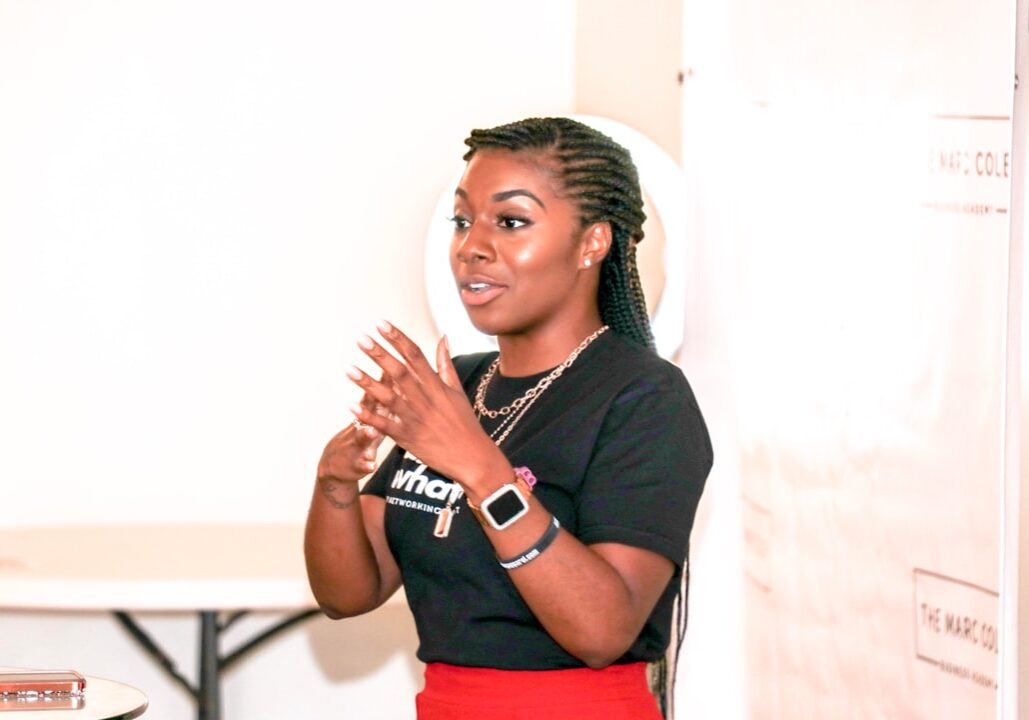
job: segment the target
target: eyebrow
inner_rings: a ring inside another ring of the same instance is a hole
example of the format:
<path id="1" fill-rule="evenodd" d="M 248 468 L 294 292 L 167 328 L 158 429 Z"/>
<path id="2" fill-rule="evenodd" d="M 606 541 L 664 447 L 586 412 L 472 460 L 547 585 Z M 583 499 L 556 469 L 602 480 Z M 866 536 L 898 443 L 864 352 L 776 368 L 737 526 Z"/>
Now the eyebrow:
<path id="1" fill-rule="evenodd" d="M 500 202 L 516 196 L 524 196 L 529 198 L 538 204 L 542 209 L 546 210 L 544 203 L 534 194 L 526 189 L 517 188 L 517 189 L 502 191 L 494 194 L 491 199 L 495 202 Z M 455 194 L 467 200 L 469 195 L 461 188 L 459 187 L 455 190 Z"/>

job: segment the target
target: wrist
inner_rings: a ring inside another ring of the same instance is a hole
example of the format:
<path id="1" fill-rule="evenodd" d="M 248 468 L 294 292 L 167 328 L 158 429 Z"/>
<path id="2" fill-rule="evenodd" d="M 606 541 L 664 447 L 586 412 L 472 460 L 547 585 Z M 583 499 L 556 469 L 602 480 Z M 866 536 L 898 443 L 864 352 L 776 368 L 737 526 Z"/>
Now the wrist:
<path id="1" fill-rule="evenodd" d="M 335 474 L 331 475 L 316 475 L 316 485 L 320 487 L 330 485 L 341 487 L 349 487 L 358 488 L 361 477 L 344 477 Z"/>
<path id="2" fill-rule="evenodd" d="M 494 445 L 492 453 L 481 461 L 469 465 L 469 470 L 457 479 L 464 488 L 466 496 L 473 504 L 478 505 L 486 498 L 505 484 L 512 482 L 514 475 L 514 468 L 504 455 Z"/>
<path id="3" fill-rule="evenodd" d="M 348 481 L 332 477 L 319 477 L 316 484 L 318 493 L 330 505 L 338 510 L 343 510 L 351 507 L 356 504 L 360 496 L 360 492 L 356 481 Z"/>

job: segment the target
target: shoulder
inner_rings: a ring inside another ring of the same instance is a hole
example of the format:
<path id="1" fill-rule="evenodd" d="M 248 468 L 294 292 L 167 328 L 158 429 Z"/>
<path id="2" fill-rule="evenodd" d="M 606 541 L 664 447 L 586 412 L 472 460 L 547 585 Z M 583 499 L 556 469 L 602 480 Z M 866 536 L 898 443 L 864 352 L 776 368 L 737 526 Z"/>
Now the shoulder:
<path id="1" fill-rule="evenodd" d="M 576 497 L 578 520 L 577 536 L 585 543 L 615 542 L 657 552 L 680 566 L 687 550 L 694 514 L 714 458 L 707 428 L 692 391 L 680 367 L 629 341 L 615 336 L 597 350 L 590 374 L 593 384 L 604 389 L 607 403 L 597 438 L 591 452 L 581 488 Z"/>
<path id="2" fill-rule="evenodd" d="M 597 352 L 590 358 L 591 373 L 613 396 L 617 405 L 651 394 L 661 395 L 670 400 L 680 399 L 695 403 L 694 395 L 681 369 L 674 364 L 662 358 L 653 351 L 608 331 L 603 343 L 596 348 Z"/>
<path id="3" fill-rule="evenodd" d="M 608 441 L 613 435 L 634 437 L 638 440 L 664 438 L 710 467 L 712 450 L 707 427 L 694 393 L 682 370 L 675 364 L 664 359 L 651 350 L 640 346 L 629 340 L 615 336 L 599 349 L 592 373 L 595 382 L 605 387 L 604 394 L 610 399 L 601 435 Z"/>

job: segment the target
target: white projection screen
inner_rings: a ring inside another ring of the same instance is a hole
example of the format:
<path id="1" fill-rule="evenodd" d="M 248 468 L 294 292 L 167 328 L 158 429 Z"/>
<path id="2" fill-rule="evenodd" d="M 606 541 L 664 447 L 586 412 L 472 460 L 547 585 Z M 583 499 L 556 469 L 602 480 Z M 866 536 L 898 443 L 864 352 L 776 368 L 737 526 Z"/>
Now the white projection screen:
<path id="1" fill-rule="evenodd" d="M 703 206 L 699 228 L 718 278 L 703 331 L 718 351 L 730 384 L 743 539 L 747 717 L 757 718 L 992 718 L 998 707 L 1002 495 L 1005 479 L 1006 412 L 1019 393 L 1008 374 L 1009 343 L 1018 336 L 1009 323 L 1009 278 L 1015 1 L 948 0 L 895 3 L 733 0 L 718 8 L 689 0 L 685 4 L 684 160 Z"/>

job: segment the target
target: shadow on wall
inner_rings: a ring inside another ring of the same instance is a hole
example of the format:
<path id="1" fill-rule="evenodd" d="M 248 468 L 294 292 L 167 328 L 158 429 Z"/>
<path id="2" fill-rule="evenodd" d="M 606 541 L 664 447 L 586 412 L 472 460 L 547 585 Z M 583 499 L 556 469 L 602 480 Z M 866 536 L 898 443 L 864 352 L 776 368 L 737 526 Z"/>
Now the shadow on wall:
<path id="1" fill-rule="evenodd" d="M 415 656 L 418 645 L 416 629 L 409 609 L 404 603 L 386 605 L 367 615 L 334 621 L 322 616 L 305 625 L 305 632 L 313 657 L 326 679 L 334 683 L 346 682 L 376 674 L 396 655 L 402 655 L 415 687 L 421 688 L 424 665 Z"/>

